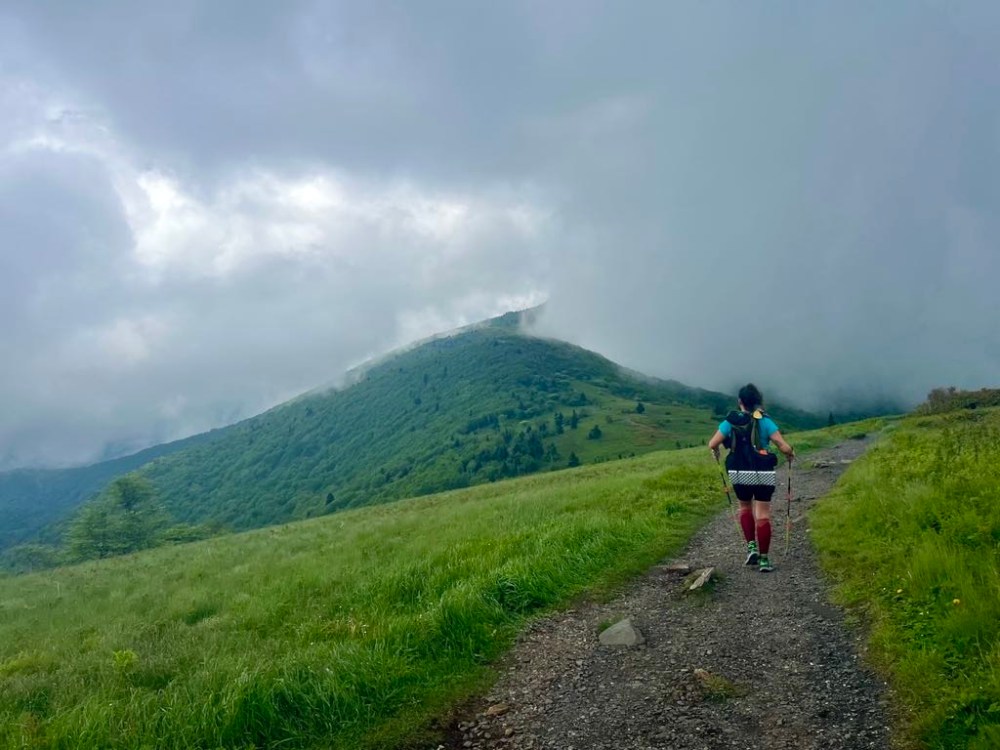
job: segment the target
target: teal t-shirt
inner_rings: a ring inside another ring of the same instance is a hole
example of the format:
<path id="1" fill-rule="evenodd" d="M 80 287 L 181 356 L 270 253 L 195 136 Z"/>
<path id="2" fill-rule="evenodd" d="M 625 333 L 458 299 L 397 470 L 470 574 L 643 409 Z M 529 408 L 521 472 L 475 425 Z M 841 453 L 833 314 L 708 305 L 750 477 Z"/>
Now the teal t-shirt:
<path id="1" fill-rule="evenodd" d="M 778 425 L 769 417 L 765 416 L 760 420 L 759 429 L 761 447 L 766 448 L 768 447 L 771 435 L 779 431 Z M 732 431 L 732 425 L 725 419 L 719 426 L 719 431 L 728 439 L 731 435 Z"/>

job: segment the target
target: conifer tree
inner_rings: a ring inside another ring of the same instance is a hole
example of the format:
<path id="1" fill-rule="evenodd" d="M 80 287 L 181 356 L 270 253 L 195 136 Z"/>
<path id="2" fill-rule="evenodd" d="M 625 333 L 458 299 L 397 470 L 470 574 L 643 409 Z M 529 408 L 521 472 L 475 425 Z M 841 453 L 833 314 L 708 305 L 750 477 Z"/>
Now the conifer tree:
<path id="1" fill-rule="evenodd" d="M 158 504 L 153 487 L 149 481 L 136 475 L 126 475 L 115 480 L 99 497 L 85 505 L 70 526 L 66 535 L 67 550 L 71 559 L 80 560 L 108 557 L 132 552 L 154 546 L 158 543 L 160 534 L 166 527 L 169 520 Z"/>

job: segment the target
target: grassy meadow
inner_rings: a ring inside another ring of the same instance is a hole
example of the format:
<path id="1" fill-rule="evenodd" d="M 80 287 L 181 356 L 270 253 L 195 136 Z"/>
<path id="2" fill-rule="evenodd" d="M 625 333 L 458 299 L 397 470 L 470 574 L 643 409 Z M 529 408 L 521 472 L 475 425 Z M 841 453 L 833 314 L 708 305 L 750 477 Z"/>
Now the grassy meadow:
<path id="1" fill-rule="evenodd" d="M 679 548 L 694 529 L 725 504 L 715 467 L 701 449 L 661 453 L 472 488 L 78 566 L 0 580 L 0 748 L 318 748 L 392 747 L 427 738 L 432 719 L 491 679 L 487 664 L 505 649 L 530 615 L 613 585 Z"/>
<path id="2" fill-rule="evenodd" d="M 837 599 L 855 610 L 872 629 L 871 646 L 876 664 L 890 679 L 898 712 L 899 738 L 903 746 L 936 750 L 994 750 L 1000 747 L 1000 502 L 996 475 L 1000 462 L 1000 409 L 977 409 L 925 417 L 911 417 L 895 425 L 888 437 L 853 466 L 832 494 L 815 508 L 812 519 L 813 538 L 826 571 L 838 582 Z"/>

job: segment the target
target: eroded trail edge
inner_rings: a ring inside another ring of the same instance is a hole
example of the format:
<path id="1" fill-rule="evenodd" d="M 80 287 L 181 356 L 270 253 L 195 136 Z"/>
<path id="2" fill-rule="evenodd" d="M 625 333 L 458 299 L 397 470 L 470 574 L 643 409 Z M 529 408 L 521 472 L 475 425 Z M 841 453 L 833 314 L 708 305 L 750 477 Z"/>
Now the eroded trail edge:
<path id="1" fill-rule="evenodd" d="M 864 666 L 861 636 L 845 627 L 843 613 L 828 604 L 829 583 L 821 577 L 808 537 L 805 509 L 829 490 L 848 464 L 866 450 L 870 441 L 850 440 L 833 448 L 814 453 L 794 476 L 793 530 L 789 552 L 784 555 L 785 505 L 783 484 L 775 496 L 772 558 L 778 569 L 768 575 L 743 565 L 743 549 L 731 517 L 725 511 L 695 536 L 681 555 L 652 569 L 607 603 L 591 603 L 532 623 L 499 667 L 502 675 L 489 694 L 474 702 L 452 727 L 443 748 L 519 748 L 571 750 L 606 748 L 693 750 L 740 748 L 748 750 L 889 748 L 884 683 Z M 597 637 L 602 627 L 628 617 L 646 640 L 631 648 L 601 646 Z M 715 568 L 716 578 L 703 593 L 683 594 L 683 575 L 671 569 L 673 563 Z"/>

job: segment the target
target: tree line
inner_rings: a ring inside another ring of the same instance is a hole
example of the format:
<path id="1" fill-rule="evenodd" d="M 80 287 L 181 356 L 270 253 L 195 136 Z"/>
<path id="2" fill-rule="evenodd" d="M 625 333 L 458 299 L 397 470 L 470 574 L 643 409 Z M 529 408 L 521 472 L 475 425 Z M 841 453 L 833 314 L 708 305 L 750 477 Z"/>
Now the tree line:
<path id="1" fill-rule="evenodd" d="M 3 566 L 14 572 L 28 572 L 68 564 L 123 555 L 162 545 L 195 541 L 219 534 L 223 531 L 221 525 L 209 523 L 196 525 L 175 522 L 162 507 L 151 482 L 136 473 L 116 478 L 99 496 L 83 505 L 66 527 L 59 545 L 34 543 L 20 545 L 7 551 L 3 557 Z"/>

